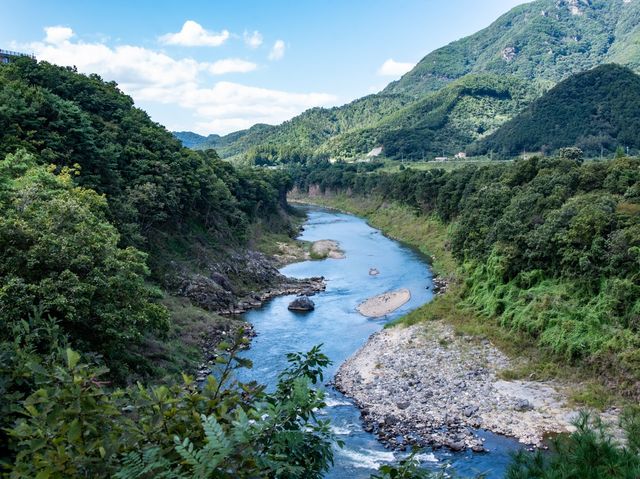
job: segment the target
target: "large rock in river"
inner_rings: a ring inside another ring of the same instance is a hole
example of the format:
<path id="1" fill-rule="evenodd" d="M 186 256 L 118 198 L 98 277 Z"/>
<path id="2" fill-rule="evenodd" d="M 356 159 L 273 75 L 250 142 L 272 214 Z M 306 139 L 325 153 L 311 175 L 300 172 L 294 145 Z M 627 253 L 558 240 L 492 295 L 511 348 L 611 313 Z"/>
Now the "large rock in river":
<path id="1" fill-rule="evenodd" d="M 313 301 L 306 296 L 300 296 L 293 301 L 289 304 L 288 309 L 292 311 L 306 312 L 311 311 L 315 309 L 315 305 Z"/>

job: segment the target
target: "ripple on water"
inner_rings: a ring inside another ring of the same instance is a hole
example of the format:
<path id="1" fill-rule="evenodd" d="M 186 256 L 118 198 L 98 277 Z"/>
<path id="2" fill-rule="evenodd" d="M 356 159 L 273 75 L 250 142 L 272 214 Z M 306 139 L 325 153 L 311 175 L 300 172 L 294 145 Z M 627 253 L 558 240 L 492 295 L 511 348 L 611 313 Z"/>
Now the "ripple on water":
<path id="1" fill-rule="evenodd" d="M 361 449 L 357 450 L 344 447 L 343 449 L 338 449 L 337 454 L 346 459 L 351 466 L 360 469 L 377 469 L 382 465 L 394 462 L 396 458 L 394 453 L 389 451 L 383 451 L 368 449 Z"/>

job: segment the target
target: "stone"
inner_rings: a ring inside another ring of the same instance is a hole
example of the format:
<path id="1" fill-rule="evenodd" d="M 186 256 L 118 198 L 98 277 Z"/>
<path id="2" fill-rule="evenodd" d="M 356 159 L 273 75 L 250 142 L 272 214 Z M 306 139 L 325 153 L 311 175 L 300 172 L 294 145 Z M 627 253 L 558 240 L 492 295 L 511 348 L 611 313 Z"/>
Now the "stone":
<path id="1" fill-rule="evenodd" d="M 455 452 L 459 452 L 465 449 L 465 443 L 461 441 L 447 441 L 446 446 L 450 449 Z"/>
<path id="2" fill-rule="evenodd" d="M 518 399 L 514 407 L 515 411 L 522 411 L 520 412 L 530 411 L 534 409 L 534 406 L 526 399 Z"/>
<path id="3" fill-rule="evenodd" d="M 288 307 L 289 310 L 299 312 L 307 312 L 315 310 L 315 305 L 313 301 L 308 298 L 310 297 L 304 296 L 300 296 L 290 303 Z"/>
<path id="4" fill-rule="evenodd" d="M 474 405 L 470 405 L 472 406 L 467 406 L 464 410 L 464 415 L 468 418 L 472 417 L 478 410 L 479 409 L 478 406 Z"/>

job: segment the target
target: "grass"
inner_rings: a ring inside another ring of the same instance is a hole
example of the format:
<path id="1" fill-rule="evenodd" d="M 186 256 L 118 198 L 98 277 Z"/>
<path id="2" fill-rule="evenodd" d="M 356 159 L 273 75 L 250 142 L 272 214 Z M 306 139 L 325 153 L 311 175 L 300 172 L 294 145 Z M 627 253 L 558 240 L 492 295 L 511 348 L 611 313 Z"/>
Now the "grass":
<path id="1" fill-rule="evenodd" d="M 396 173 L 401 171 L 401 164 L 405 168 L 409 168 L 415 170 L 426 171 L 424 170 L 442 169 L 446 171 L 451 171 L 469 165 L 485 165 L 498 162 L 498 160 L 491 160 L 490 158 L 482 156 L 484 157 L 474 157 L 461 160 L 450 160 L 445 162 L 427 161 L 407 161 L 403 163 L 396 160 L 392 161 L 392 160 L 385 162 L 385 166 L 379 170 L 390 173 Z"/>

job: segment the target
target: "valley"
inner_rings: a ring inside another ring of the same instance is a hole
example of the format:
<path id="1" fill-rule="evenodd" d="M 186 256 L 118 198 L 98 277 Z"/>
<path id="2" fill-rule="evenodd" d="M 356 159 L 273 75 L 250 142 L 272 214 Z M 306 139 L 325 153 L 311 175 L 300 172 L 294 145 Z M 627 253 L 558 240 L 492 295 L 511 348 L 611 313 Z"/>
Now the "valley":
<path id="1" fill-rule="evenodd" d="M 504 0 L 511 8 L 482 29 L 409 60 L 418 36 L 442 34 L 431 15 L 452 10 L 449 4 L 411 2 L 380 15 L 379 4 L 304 2 L 274 17 L 280 5 L 198 5 L 210 18 L 235 18 L 234 27 L 216 32 L 188 19 L 178 33 L 158 33 L 155 21 L 170 15 L 168 5 L 156 8 L 136 46 L 124 43 L 135 29 L 120 18 L 108 35 L 48 23 L 42 41 L 6 40 L 26 51 L 0 50 L 0 478 L 111 479 L 438 479 L 632 479 L 640 476 L 640 0 Z M 359 48 L 358 62 L 372 61 L 374 46 L 395 52 L 357 89 L 342 56 Z M 333 16 L 330 27 L 350 19 L 348 32 L 318 33 L 301 12 L 329 15 L 334 9 L 351 9 L 359 15 Z M 417 18 L 413 11 L 430 13 L 412 41 L 400 45 L 407 61 L 399 61 L 398 28 Z M 291 34 L 294 42 L 236 16 L 247 12 Z M 445 30 L 470 22 L 467 11 L 450 18 Z M 370 93 L 343 104 L 337 91 Z M 148 7 L 117 5 L 127 11 L 148 15 Z M 93 25 L 88 3 L 77 14 Z M 373 12 L 363 36 L 359 20 Z M 156 120 L 166 118 L 174 133 Z M 59 19 L 66 9 L 47 14 Z"/>

